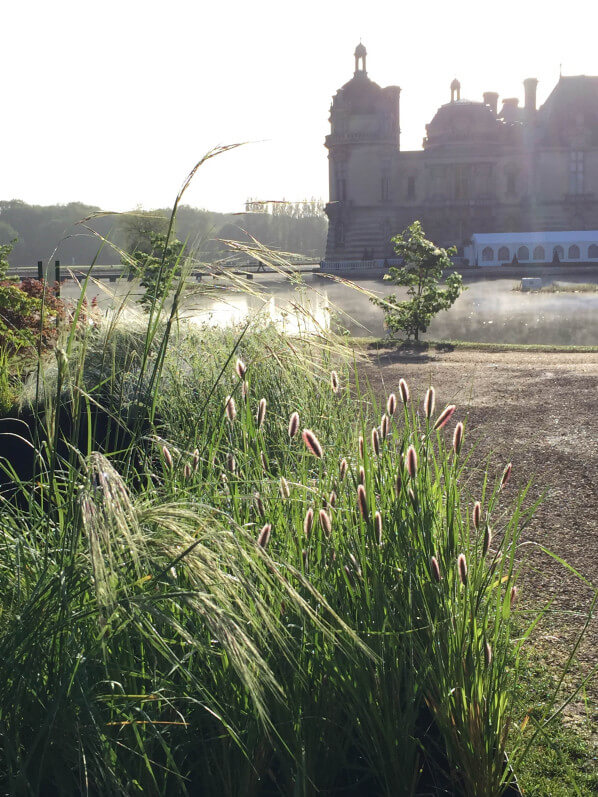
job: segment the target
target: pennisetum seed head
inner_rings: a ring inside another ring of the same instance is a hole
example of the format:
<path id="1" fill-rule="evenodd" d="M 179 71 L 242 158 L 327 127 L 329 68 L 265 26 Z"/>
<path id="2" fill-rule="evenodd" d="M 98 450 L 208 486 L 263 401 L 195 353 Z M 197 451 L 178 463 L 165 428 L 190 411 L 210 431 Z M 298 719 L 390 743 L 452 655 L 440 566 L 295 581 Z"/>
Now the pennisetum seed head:
<path id="1" fill-rule="evenodd" d="M 346 475 L 348 468 L 348 463 L 346 459 L 347 458 L 342 458 L 340 464 L 339 468 L 340 476 L 340 480 L 343 481 Z"/>
<path id="2" fill-rule="evenodd" d="M 484 645 L 484 656 L 485 665 L 488 669 L 492 662 L 493 655 L 491 646 L 487 640 L 485 640 Z"/>
<path id="3" fill-rule="evenodd" d="M 410 478 L 414 479 L 416 475 L 417 471 L 418 463 L 417 454 L 415 449 L 413 445 L 410 445 L 407 451 L 405 460 L 408 473 Z"/>
<path id="4" fill-rule="evenodd" d="M 322 529 L 327 537 L 330 536 L 332 528 L 331 519 L 329 513 L 324 509 L 319 509 L 319 519 Z"/>
<path id="5" fill-rule="evenodd" d="M 241 387 L 242 398 L 246 401 L 249 391 L 249 385 L 247 381 L 243 380 Z"/>
<path id="6" fill-rule="evenodd" d="M 191 478 L 192 472 L 191 464 L 189 463 L 185 463 L 183 470 L 183 476 L 185 480 L 189 480 Z"/>
<path id="7" fill-rule="evenodd" d="M 380 432 L 382 439 L 388 438 L 390 433 L 390 419 L 387 414 L 383 414 L 381 421 L 380 428 Z"/>
<path id="8" fill-rule="evenodd" d="M 290 496 L 290 490 L 289 485 L 287 481 L 284 476 L 281 476 L 280 481 L 280 494 L 283 499 L 288 499 Z"/>
<path id="9" fill-rule="evenodd" d="M 364 438 L 360 434 L 358 442 L 359 454 L 360 459 L 364 459 Z"/>
<path id="10" fill-rule="evenodd" d="M 307 510 L 304 518 L 303 527 L 304 534 L 306 538 L 309 538 L 312 530 L 314 517 L 314 511 L 310 506 Z"/>
<path id="11" fill-rule="evenodd" d="M 366 477 L 365 470 L 363 466 L 359 466 L 359 482 L 361 485 L 365 485 L 365 481 Z"/>
<path id="12" fill-rule="evenodd" d="M 472 521 L 474 526 L 477 531 L 479 528 L 481 517 L 481 503 L 478 501 L 474 503 L 472 514 Z"/>
<path id="13" fill-rule="evenodd" d="M 463 439 L 464 427 L 462 422 L 458 422 L 455 427 L 453 437 L 453 449 L 456 454 L 459 454 L 462 444 Z"/>
<path id="14" fill-rule="evenodd" d="M 173 459 L 169 449 L 165 444 L 162 448 L 162 453 L 165 465 L 168 469 L 172 469 L 173 465 Z"/>
<path id="15" fill-rule="evenodd" d="M 294 411 L 291 415 L 289 420 L 288 431 L 289 438 L 294 438 L 298 431 L 300 421 L 298 412 Z"/>
<path id="16" fill-rule="evenodd" d="M 431 385 L 427 390 L 424 402 L 424 412 L 427 419 L 431 419 L 430 418 L 434 412 L 435 406 L 435 390 Z"/>
<path id="17" fill-rule="evenodd" d="M 396 410 L 397 404 L 397 399 L 395 393 L 390 393 L 388 397 L 387 404 L 387 412 L 389 416 L 393 416 Z"/>
<path id="18" fill-rule="evenodd" d="M 259 402 L 258 409 L 256 417 L 256 421 L 258 428 L 262 427 L 265 419 L 267 406 L 267 402 L 265 398 L 261 398 Z"/>
<path id="19" fill-rule="evenodd" d="M 486 524 L 484 532 L 483 547 L 483 556 L 485 557 L 489 551 L 492 540 L 492 535 L 491 530 L 488 524 Z"/>
<path id="20" fill-rule="evenodd" d="M 448 422 L 456 410 L 456 405 L 448 405 L 440 414 L 436 420 L 433 427 L 434 430 L 438 430 L 444 427 Z"/>
<path id="21" fill-rule="evenodd" d="M 332 508 L 336 507 L 337 497 L 336 493 L 334 490 L 330 492 L 329 499 L 329 503 Z"/>
<path id="22" fill-rule="evenodd" d="M 354 555 L 350 552 L 349 553 L 349 558 L 358 577 L 361 578 L 362 576 L 362 571 L 360 566 L 359 563 Z"/>
<path id="23" fill-rule="evenodd" d="M 256 492 L 254 496 L 254 500 L 257 512 L 262 517 L 265 513 L 264 505 L 259 492 Z"/>
<path id="24" fill-rule="evenodd" d="M 235 369 L 237 375 L 240 380 L 244 380 L 247 370 L 245 363 L 239 358 L 238 358 L 236 362 Z"/>
<path id="25" fill-rule="evenodd" d="M 321 459 L 323 456 L 323 449 L 318 439 L 312 430 L 308 429 L 304 429 L 302 433 L 302 438 L 309 452 L 316 457 Z"/>
<path id="26" fill-rule="evenodd" d="M 225 405 L 226 413 L 228 420 L 232 423 L 235 419 L 237 413 L 236 408 L 235 402 L 233 397 L 229 395 L 225 400 Z"/>
<path id="27" fill-rule="evenodd" d="M 401 400 L 405 406 L 409 401 L 409 389 L 407 383 L 405 379 L 401 378 L 399 382 L 399 388 L 401 396 Z"/>
<path id="28" fill-rule="evenodd" d="M 374 522 L 376 534 L 376 538 L 379 546 L 382 546 L 383 542 L 383 530 L 382 517 L 380 512 L 376 511 L 374 518 Z"/>
<path id="29" fill-rule="evenodd" d="M 434 556 L 432 556 L 430 562 L 432 576 L 435 582 L 439 583 L 442 577 L 441 576 L 440 567 L 437 558 Z"/>
<path id="30" fill-rule="evenodd" d="M 372 430 L 371 435 L 372 448 L 376 456 L 379 457 L 380 455 L 380 439 L 379 434 L 377 428 L 374 427 Z"/>
<path id="31" fill-rule="evenodd" d="M 466 586 L 468 578 L 468 572 L 466 559 L 465 554 L 461 553 L 458 558 L 457 565 L 458 563 L 458 572 L 460 581 L 462 585 Z"/>
<path id="32" fill-rule="evenodd" d="M 236 471 L 236 463 L 235 458 L 233 454 L 229 452 L 227 455 L 227 468 L 230 472 L 234 474 Z"/>
<path id="33" fill-rule="evenodd" d="M 257 545 L 264 549 L 265 549 L 269 541 L 271 532 L 271 524 L 267 523 L 262 528 L 259 533 L 257 540 Z"/>
<path id="34" fill-rule="evenodd" d="M 511 589 L 510 594 L 510 607 L 513 608 L 517 601 L 518 600 L 518 596 L 519 590 L 517 586 L 513 586 Z"/>
<path id="35" fill-rule="evenodd" d="M 330 383 L 332 391 L 337 395 L 339 391 L 339 379 L 338 375 L 336 371 L 332 371 L 330 375 Z"/>
<path id="36" fill-rule="evenodd" d="M 367 521 L 369 517 L 369 513 L 368 506 L 367 497 L 365 488 L 363 484 L 359 484 L 357 488 L 357 492 L 358 506 L 360 513 L 363 519 Z"/>
<path id="37" fill-rule="evenodd" d="M 260 459 L 261 465 L 263 470 L 267 472 L 268 468 L 266 457 L 263 451 L 260 451 Z"/>
<path id="38" fill-rule="evenodd" d="M 512 469 L 512 463 L 508 463 L 503 472 L 501 479 L 500 486 L 501 491 L 508 481 L 511 475 Z"/>
<path id="39" fill-rule="evenodd" d="M 196 448 L 193 453 L 193 459 L 192 464 L 194 473 L 195 472 L 197 472 L 199 466 L 199 462 L 200 458 L 199 450 Z"/>
<path id="40" fill-rule="evenodd" d="M 399 497 L 401 493 L 402 481 L 402 474 L 400 469 L 399 469 L 396 476 L 395 483 L 395 489 L 397 499 Z"/>

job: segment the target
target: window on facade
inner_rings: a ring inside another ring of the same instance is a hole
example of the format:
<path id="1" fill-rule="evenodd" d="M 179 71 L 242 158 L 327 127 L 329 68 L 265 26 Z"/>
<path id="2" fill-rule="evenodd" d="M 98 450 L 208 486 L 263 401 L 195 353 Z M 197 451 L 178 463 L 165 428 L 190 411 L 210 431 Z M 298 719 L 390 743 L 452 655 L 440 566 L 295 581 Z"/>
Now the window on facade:
<path id="1" fill-rule="evenodd" d="M 598 258 L 598 245 L 594 244 L 593 244 L 589 246 L 588 253 L 588 257 L 592 259 L 594 259 Z"/>
<path id="2" fill-rule="evenodd" d="M 506 262 L 510 260 L 510 255 L 508 247 L 499 247 L 498 256 L 498 260 L 504 262 Z"/>
<path id="3" fill-rule="evenodd" d="M 553 248 L 553 260 L 555 261 L 564 259 L 564 250 L 562 246 L 558 245 Z"/>
<path id="4" fill-rule="evenodd" d="M 482 260 L 487 262 L 489 261 L 493 261 L 494 259 L 494 252 L 493 248 L 489 247 L 485 247 L 482 252 Z"/>
<path id="5" fill-rule="evenodd" d="M 527 246 L 522 246 L 518 248 L 517 252 L 517 256 L 518 260 L 529 260 L 529 250 Z"/>
<path id="6" fill-rule="evenodd" d="M 580 250 L 578 246 L 576 245 L 571 245 L 568 250 L 568 259 L 579 259 L 580 257 Z"/>
<path id="7" fill-rule="evenodd" d="M 545 260 L 545 250 L 543 246 L 536 246 L 533 251 L 533 258 L 534 260 L 543 261 Z"/>
<path id="8" fill-rule="evenodd" d="M 415 176 L 409 176 L 407 183 L 407 199 L 411 200 L 415 199 Z"/>
<path id="9" fill-rule="evenodd" d="M 570 155 L 569 184 L 569 193 L 574 194 L 582 194 L 584 191 L 584 153 L 581 151 L 572 151 Z"/>

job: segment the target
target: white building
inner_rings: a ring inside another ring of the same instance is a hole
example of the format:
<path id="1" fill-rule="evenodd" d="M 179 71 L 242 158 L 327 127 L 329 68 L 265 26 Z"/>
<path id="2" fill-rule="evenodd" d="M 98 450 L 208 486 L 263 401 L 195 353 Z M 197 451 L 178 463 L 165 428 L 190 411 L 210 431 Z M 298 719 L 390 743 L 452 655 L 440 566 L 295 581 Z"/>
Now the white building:
<path id="1" fill-rule="evenodd" d="M 464 256 L 472 266 L 495 266 L 517 262 L 521 264 L 532 263 L 567 263 L 598 262 L 598 230 L 584 230 L 580 231 L 558 231 L 495 233 L 476 233 L 471 236 L 471 244 L 464 248 Z"/>

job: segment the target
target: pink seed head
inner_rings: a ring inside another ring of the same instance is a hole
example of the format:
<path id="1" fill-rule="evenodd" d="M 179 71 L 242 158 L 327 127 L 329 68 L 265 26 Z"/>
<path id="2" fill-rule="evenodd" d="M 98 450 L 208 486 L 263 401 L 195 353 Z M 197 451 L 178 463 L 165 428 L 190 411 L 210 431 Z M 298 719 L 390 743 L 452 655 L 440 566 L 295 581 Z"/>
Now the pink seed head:
<path id="1" fill-rule="evenodd" d="M 326 536 L 330 536 L 332 528 L 331 519 L 328 513 L 325 509 L 319 509 L 319 518 L 320 524 Z"/>
<path id="2" fill-rule="evenodd" d="M 376 511 L 374 518 L 374 522 L 376 534 L 376 538 L 379 546 L 382 546 L 383 542 L 383 530 L 382 517 L 380 512 Z"/>
<path id="3" fill-rule="evenodd" d="M 242 383 L 241 389 L 242 397 L 245 401 L 246 400 L 249 392 L 249 386 L 248 382 L 244 380 Z"/>
<path id="4" fill-rule="evenodd" d="M 393 416 L 396 410 L 397 404 L 397 399 L 395 393 L 390 393 L 388 397 L 387 404 L 387 412 L 389 416 Z"/>
<path id="5" fill-rule="evenodd" d="M 339 380 L 338 375 L 336 371 L 332 371 L 330 375 L 330 382 L 332 391 L 337 395 L 339 391 Z"/>
<path id="6" fill-rule="evenodd" d="M 453 437 L 453 448 L 456 454 L 459 454 L 462 444 L 463 439 L 464 427 L 462 422 L 458 422 L 455 427 Z"/>
<path id="7" fill-rule="evenodd" d="M 434 556 L 432 556 L 430 561 L 432 576 L 435 582 L 440 583 L 442 576 L 441 577 L 440 567 L 437 558 Z"/>
<path id="8" fill-rule="evenodd" d="M 395 487 L 396 495 L 397 499 L 399 497 L 401 493 L 402 481 L 402 474 L 400 468 L 397 472 L 395 483 Z"/>
<path id="9" fill-rule="evenodd" d="M 473 524 L 476 530 L 480 529 L 479 528 L 481 516 L 481 504 L 478 500 L 473 507 L 472 514 L 472 518 Z"/>
<path id="10" fill-rule="evenodd" d="M 233 397 L 229 395 L 225 400 L 225 405 L 226 413 L 228 420 L 232 423 L 235 419 L 237 413 L 236 408 L 235 402 Z"/>
<path id="11" fill-rule="evenodd" d="M 435 390 L 433 387 L 429 387 L 426 393 L 424 404 L 424 412 L 427 419 L 431 417 L 434 412 L 435 406 Z"/>
<path id="12" fill-rule="evenodd" d="M 401 400 L 405 406 L 409 401 L 409 389 L 406 380 L 402 378 L 399 382 L 399 388 L 401 396 Z"/>
<path id="13" fill-rule="evenodd" d="M 458 558 L 458 568 L 459 578 L 462 585 L 466 586 L 468 578 L 468 572 L 466 558 L 464 554 L 460 554 Z"/>
<path id="14" fill-rule="evenodd" d="M 517 601 L 518 600 L 518 596 L 519 590 L 517 586 L 513 586 L 511 589 L 510 594 L 510 607 L 513 608 Z"/>
<path id="15" fill-rule="evenodd" d="M 267 406 L 267 402 L 265 398 L 261 398 L 259 402 L 257 414 L 256 421 L 258 428 L 262 427 L 265 419 Z"/>
<path id="16" fill-rule="evenodd" d="M 316 457 L 321 459 L 323 456 L 323 449 L 318 439 L 312 430 L 308 429 L 303 429 L 302 436 L 303 440 L 308 450 Z"/>
<path id="17" fill-rule="evenodd" d="M 347 458 L 342 458 L 339 468 L 340 474 L 340 480 L 343 481 L 346 475 L 348 468 L 348 463 L 346 459 Z"/>
<path id="18" fill-rule="evenodd" d="M 289 420 L 288 431 L 289 438 L 294 438 L 298 431 L 300 421 L 298 412 L 294 411 L 291 415 Z"/>
<path id="19" fill-rule="evenodd" d="M 363 519 L 367 521 L 369 515 L 367 497 L 365 488 L 363 484 L 359 484 L 357 488 L 358 507 L 361 515 Z"/>
<path id="20" fill-rule="evenodd" d="M 508 463 L 504 470 L 501 478 L 500 489 L 503 489 L 506 484 L 511 476 L 512 468 L 512 463 Z"/>
<path id="21" fill-rule="evenodd" d="M 359 450 L 359 456 L 362 460 L 364 457 L 364 440 L 363 436 L 359 436 L 358 444 Z"/>
<path id="22" fill-rule="evenodd" d="M 283 499 L 288 499 L 290 496 L 290 489 L 287 480 L 282 475 L 280 481 L 280 494 Z"/>
<path id="23" fill-rule="evenodd" d="M 379 434 L 377 428 L 373 428 L 371 434 L 372 448 L 376 456 L 379 457 L 380 455 L 380 441 Z"/>
<path id="24" fill-rule="evenodd" d="M 191 477 L 192 473 L 192 469 L 190 463 L 185 463 L 183 471 L 183 476 L 185 480 L 189 480 Z"/>
<path id="25" fill-rule="evenodd" d="M 448 405 L 440 414 L 437 419 L 434 425 L 434 430 L 438 430 L 444 427 L 448 422 L 456 410 L 456 405 Z"/>
<path id="26" fill-rule="evenodd" d="M 239 358 L 238 358 L 236 362 L 235 369 L 237 375 L 240 379 L 244 381 L 247 370 L 245 363 Z"/>
<path id="27" fill-rule="evenodd" d="M 366 477 L 365 470 L 363 466 L 359 466 L 359 482 L 361 485 L 365 485 L 365 481 Z"/>
<path id="28" fill-rule="evenodd" d="M 484 658 L 486 667 L 489 668 L 492 662 L 493 655 L 492 653 L 492 649 L 488 641 L 485 641 L 484 646 Z"/>
<path id="29" fill-rule="evenodd" d="M 271 532 L 271 524 L 267 523 L 262 528 L 259 533 L 257 541 L 258 546 L 265 549 L 269 541 Z"/>
<path id="30" fill-rule="evenodd" d="M 304 518 L 303 529 L 305 537 L 309 538 L 312 529 L 314 517 L 314 513 L 313 508 L 309 507 L 306 513 Z"/>
<path id="31" fill-rule="evenodd" d="M 382 439 L 388 438 L 390 433 L 390 420 L 388 414 L 383 414 L 381 421 L 380 428 L 380 432 Z"/>
<path id="32" fill-rule="evenodd" d="M 173 458 L 168 448 L 165 444 L 162 448 L 162 452 L 165 464 L 168 469 L 172 469 L 173 465 Z"/>
<path id="33" fill-rule="evenodd" d="M 406 465 L 409 476 L 413 479 L 415 478 L 417 471 L 418 463 L 417 454 L 415 449 L 413 445 L 410 445 L 407 452 L 406 457 Z"/>
<path id="34" fill-rule="evenodd" d="M 333 489 L 330 494 L 329 497 L 329 502 L 330 506 L 334 508 L 336 504 L 337 498 L 336 493 Z"/>
<path id="35" fill-rule="evenodd" d="M 234 474 L 236 471 L 236 462 L 234 457 L 232 453 L 228 453 L 227 456 L 227 468 L 230 472 Z"/>
<path id="36" fill-rule="evenodd" d="M 263 451 L 261 451 L 260 454 L 260 459 L 261 465 L 263 470 L 267 472 L 268 468 L 266 457 Z"/>

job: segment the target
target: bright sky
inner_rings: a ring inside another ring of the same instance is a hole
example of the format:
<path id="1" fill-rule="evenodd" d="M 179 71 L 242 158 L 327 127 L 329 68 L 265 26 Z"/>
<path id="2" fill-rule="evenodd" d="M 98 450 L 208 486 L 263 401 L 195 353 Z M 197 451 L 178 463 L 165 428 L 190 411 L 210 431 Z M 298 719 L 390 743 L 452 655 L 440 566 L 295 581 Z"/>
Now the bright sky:
<path id="1" fill-rule="evenodd" d="M 595 17 L 587 0 L 569 0 L 565 6 L 538 0 L 394 2 L 387 0 L 300 0 L 223 0 L 101 0 L 0 0 L 3 74 L 0 168 L 0 199 L 19 198 L 39 205 L 77 200 L 114 210 L 171 206 L 182 181 L 198 159 L 215 145 L 245 141 L 256 142 L 211 161 L 200 171 L 186 197 L 187 204 L 223 211 L 241 211 L 246 197 L 298 200 L 314 196 L 328 199 L 328 171 L 324 138 L 329 130 L 328 111 L 333 93 L 354 74 L 354 48 L 361 38 L 368 49 L 367 74 L 380 85 L 401 85 L 402 149 L 419 149 L 426 127 L 438 106 L 450 100 L 450 80 L 460 78 L 463 98 L 480 100 L 483 90 L 523 98 L 523 78 L 538 77 L 538 101 L 542 103 L 558 79 L 560 63 L 564 74 L 598 74 Z"/>

